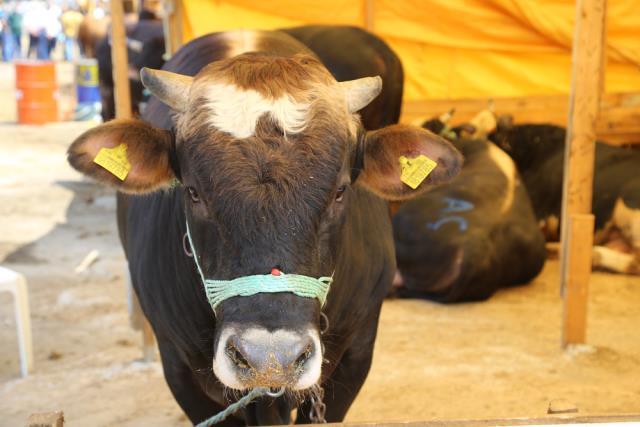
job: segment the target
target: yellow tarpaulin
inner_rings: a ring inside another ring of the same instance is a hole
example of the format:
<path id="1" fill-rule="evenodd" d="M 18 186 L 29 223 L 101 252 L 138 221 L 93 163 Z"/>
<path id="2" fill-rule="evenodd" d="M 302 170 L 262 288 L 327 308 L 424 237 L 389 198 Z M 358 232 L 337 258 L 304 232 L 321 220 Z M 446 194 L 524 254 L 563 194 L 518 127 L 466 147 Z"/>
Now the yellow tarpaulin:
<path id="1" fill-rule="evenodd" d="M 373 4 L 374 32 L 388 42 L 401 58 L 406 75 L 405 100 L 480 97 L 510 97 L 536 95 L 567 94 L 569 90 L 573 28 L 575 10 L 574 1 L 564 0 L 374 0 Z M 273 29 L 314 23 L 364 25 L 364 0 L 229 0 L 183 0 L 185 19 L 183 31 L 185 41 L 210 32 L 241 28 Z M 640 92 L 640 0 L 610 0 L 607 13 L 607 58 L 605 90 L 611 92 Z"/>

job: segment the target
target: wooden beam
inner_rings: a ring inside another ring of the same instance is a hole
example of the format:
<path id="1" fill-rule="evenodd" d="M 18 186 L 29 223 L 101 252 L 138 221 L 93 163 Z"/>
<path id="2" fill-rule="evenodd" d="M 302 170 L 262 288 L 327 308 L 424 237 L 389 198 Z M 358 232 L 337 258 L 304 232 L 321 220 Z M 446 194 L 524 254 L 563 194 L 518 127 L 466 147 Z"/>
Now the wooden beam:
<path id="1" fill-rule="evenodd" d="M 374 32 L 375 28 L 375 0 L 363 0 L 363 9 L 364 25 L 364 29 L 372 33 Z"/>
<path id="2" fill-rule="evenodd" d="M 560 284 L 567 308 L 563 323 L 562 346 L 585 342 L 586 332 L 586 306 L 588 283 L 591 267 L 591 252 L 592 242 L 587 243 L 593 231 L 592 218 L 590 227 L 588 217 L 592 209 L 593 172 L 595 156 L 596 122 L 598 114 L 604 74 L 604 61 L 606 0 L 578 0 L 576 6 L 576 18 L 573 48 L 572 80 L 569 102 L 569 115 L 565 148 L 564 180 L 563 185 L 561 254 Z M 587 245 L 580 249 L 577 245 Z M 584 232 L 590 236 L 580 235 Z M 585 306 L 580 309 L 570 309 Z"/>
<path id="3" fill-rule="evenodd" d="M 612 423 L 635 423 L 640 421 L 640 414 L 618 415 L 591 415 L 575 416 L 571 414 L 567 415 L 555 415 L 543 417 L 519 418 L 455 420 L 439 420 L 400 422 L 360 423 L 334 423 L 326 424 L 327 427 L 336 426 L 363 427 L 479 427 L 512 426 L 543 425 L 551 426 L 558 425 L 585 424 L 604 424 L 609 425 Z"/>
<path id="4" fill-rule="evenodd" d="M 128 61 L 126 43 L 126 36 L 124 24 L 124 13 L 123 0 L 113 0 L 110 2 L 111 16 L 111 51 L 113 67 L 114 94 L 115 102 L 116 118 L 131 118 L 132 114 L 131 109 L 131 99 L 128 74 Z"/>
<path id="5" fill-rule="evenodd" d="M 596 125 L 596 137 L 613 145 L 640 143 L 640 93 L 615 93 L 602 96 L 600 109 Z M 546 95 L 539 96 L 492 98 L 495 113 L 499 115 L 508 114 L 513 116 L 515 124 L 528 123 L 549 123 L 567 127 L 568 115 L 568 96 L 562 95 Z M 442 99 L 407 101 L 403 102 L 401 121 L 405 123 L 420 123 L 426 119 L 436 117 L 455 107 L 455 113 L 451 122 L 454 125 L 467 122 L 479 112 L 488 107 L 489 97 L 484 98 Z"/>

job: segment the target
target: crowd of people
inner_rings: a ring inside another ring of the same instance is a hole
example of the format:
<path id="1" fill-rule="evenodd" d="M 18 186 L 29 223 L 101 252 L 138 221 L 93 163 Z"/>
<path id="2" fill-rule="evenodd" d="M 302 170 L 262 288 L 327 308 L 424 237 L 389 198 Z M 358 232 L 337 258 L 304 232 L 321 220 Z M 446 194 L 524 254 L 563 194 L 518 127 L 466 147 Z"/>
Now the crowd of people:
<path id="1" fill-rule="evenodd" d="M 77 3 L 71 4 L 63 4 L 53 1 L 18 1 L 14 0 L 0 5 L 0 28 L 1 60 L 6 61 L 26 58 L 48 60 L 53 58 L 54 52 L 58 52 L 56 59 L 71 61 L 75 59 L 78 51 L 77 44 L 78 31 L 84 15 Z M 96 9 L 93 13 L 101 13 L 101 9 Z"/>

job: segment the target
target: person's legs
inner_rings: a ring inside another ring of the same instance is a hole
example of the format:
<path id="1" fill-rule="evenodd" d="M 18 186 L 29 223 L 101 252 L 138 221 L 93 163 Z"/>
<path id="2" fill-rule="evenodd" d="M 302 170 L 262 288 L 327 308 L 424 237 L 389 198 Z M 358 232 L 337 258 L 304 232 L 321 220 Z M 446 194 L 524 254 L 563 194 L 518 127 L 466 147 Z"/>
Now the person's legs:
<path id="1" fill-rule="evenodd" d="M 65 60 L 68 61 L 73 61 L 74 59 L 74 49 L 75 41 L 73 38 L 65 36 L 64 45 L 64 52 Z"/>
<path id="2" fill-rule="evenodd" d="M 22 58 L 22 43 L 21 36 L 23 35 L 14 33 L 13 34 L 15 45 L 15 47 L 14 58 L 18 59 Z"/>
<path id="3" fill-rule="evenodd" d="M 37 38 L 37 59 L 45 60 L 49 60 L 49 51 L 48 40 L 44 31 L 42 31 Z"/>
<path id="4" fill-rule="evenodd" d="M 57 38 L 55 37 L 48 37 L 47 40 L 48 57 L 50 58 L 52 57 L 52 53 L 55 48 L 57 42 Z"/>
<path id="5" fill-rule="evenodd" d="M 13 36 L 9 30 L 2 31 L 2 46 L 3 60 L 8 62 L 12 60 L 14 56 L 14 49 Z"/>
<path id="6" fill-rule="evenodd" d="M 37 53 L 38 37 L 35 35 L 30 33 L 29 36 L 29 46 L 27 54 L 27 58 L 30 58 L 36 55 Z"/>

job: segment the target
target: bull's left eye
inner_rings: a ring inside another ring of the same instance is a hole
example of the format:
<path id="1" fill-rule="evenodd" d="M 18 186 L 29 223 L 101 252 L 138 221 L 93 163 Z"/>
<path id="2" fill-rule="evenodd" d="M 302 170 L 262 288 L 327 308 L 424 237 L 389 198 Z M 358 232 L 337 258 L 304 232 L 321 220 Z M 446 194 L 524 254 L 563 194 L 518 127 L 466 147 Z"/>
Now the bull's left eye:
<path id="1" fill-rule="evenodd" d="M 196 190 L 192 187 L 187 187 L 188 192 L 191 199 L 193 203 L 198 203 L 200 200 L 199 196 Z"/>
<path id="2" fill-rule="evenodd" d="M 346 185 L 342 185 L 337 189 L 335 199 L 336 202 L 341 202 L 343 199 L 344 193 L 346 189 Z"/>

